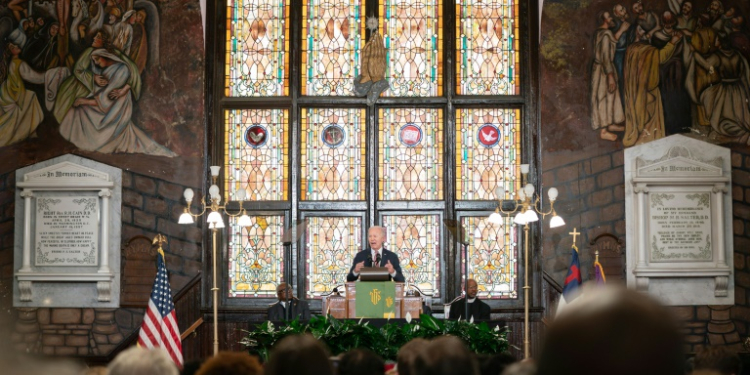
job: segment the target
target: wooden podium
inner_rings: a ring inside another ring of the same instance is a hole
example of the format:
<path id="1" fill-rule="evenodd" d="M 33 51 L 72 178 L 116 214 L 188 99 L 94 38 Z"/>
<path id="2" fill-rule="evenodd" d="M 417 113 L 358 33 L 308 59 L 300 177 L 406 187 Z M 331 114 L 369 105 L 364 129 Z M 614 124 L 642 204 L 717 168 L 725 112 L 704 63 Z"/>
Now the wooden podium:
<path id="1" fill-rule="evenodd" d="M 356 319 L 356 282 L 348 282 L 345 284 L 346 290 L 346 297 L 334 295 L 322 298 L 322 310 L 325 315 L 327 313 L 337 319 Z M 407 312 L 416 320 L 422 312 L 422 304 L 421 297 L 417 296 L 404 296 L 404 283 L 395 283 L 396 305 L 396 319 L 405 317 Z"/>

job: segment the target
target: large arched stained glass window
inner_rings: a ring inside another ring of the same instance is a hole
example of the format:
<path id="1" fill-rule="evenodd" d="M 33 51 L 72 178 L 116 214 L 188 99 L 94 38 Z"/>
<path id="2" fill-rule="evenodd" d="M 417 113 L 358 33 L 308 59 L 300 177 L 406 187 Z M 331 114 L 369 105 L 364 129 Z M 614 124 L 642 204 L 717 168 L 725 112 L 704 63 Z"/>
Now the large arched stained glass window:
<path id="1" fill-rule="evenodd" d="M 228 246 L 229 271 L 228 294 L 231 298 L 245 297 L 273 297 L 276 293 L 276 286 L 282 278 L 283 270 L 282 254 L 283 216 L 255 216 L 251 218 L 252 225 L 243 228 L 237 225 L 237 220 L 234 218 L 229 221 L 229 225 L 231 236 Z"/>
<path id="2" fill-rule="evenodd" d="M 519 2 L 515 0 L 462 0 L 456 2 L 457 31 L 456 35 L 457 55 L 457 93 L 464 95 L 520 95 L 519 75 L 520 71 L 519 46 Z"/>
<path id="3" fill-rule="evenodd" d="M 308 298 L 318 298 L 325 294 L 330 293 L 333 288 L 346 282 L 346 277 L 355 255 L 361 249 L 363 225 L 361 217 L 341 216 L 335 217 L 307 216 L 305 236 L 305 259 L 307 276 L 306 285 Z"/>
<path id="4" fill-rule="evenodd" d="M 514 299 L 518 297 L 518 286 L 517 279 L 518 267 L 517 230 L 510 217 L 505 217 L 503 225 L 494 225 L 488 222 L 487 216 L 468 216 L 461 219 L 461 224 L 466 231 L 465 248 L 461 250 L 462 268 L 459 272 L 462 276 L 466 274 L 463 267 L 468 267 L 469 277 L 477 281 L 479 288 L 479 297 L 493 299 Z M 468 255 L 468 266 L 464 262 L 464 250 Z"/>
<path id="5" fill-rule="evenodd" d="M 383 215 L 382 224 L 387 229 L 387 239 L 385 247 L 399 256 L 400 265 L 407 283 L 416 286 L 425 294 L 435 297 L 440 296 L 440 252 L 441 244 L 440 237 L 441 221 L 439 215 Z"/>
<path id="6" fill-rule="evenodd" d="M 288 95 L 289 91 L 288 67 L 289 59 L 289 30 L 288 15 L 289 9 L 288 0 L 227 0 L 227 24 L 225 68 L 225 96 L 230 97 L 255 97 Z"/>

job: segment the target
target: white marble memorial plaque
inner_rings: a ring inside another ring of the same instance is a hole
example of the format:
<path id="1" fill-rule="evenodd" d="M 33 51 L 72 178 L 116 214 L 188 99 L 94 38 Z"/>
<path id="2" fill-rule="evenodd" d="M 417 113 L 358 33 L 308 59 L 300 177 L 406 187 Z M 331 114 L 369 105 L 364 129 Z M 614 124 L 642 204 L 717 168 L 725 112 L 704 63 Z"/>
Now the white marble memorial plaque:
<path id="1" fill-rule="evenodd" d="M 36 199 L 35 248 L 35 266 L 42 266 L 52 265 L 57 266 L 66 266 L 97 265 L 99 240 L 98 239 L 99 205 L 98 198 L 93 198 L 62 196 L 57 197 L 49 196 L 48 197 Z"/>
<path id="2" fill-rule="evenodd" d="M 693 261 L 697 260 L 706 261 L 712 261 L 711 232 L 711 221 L 710 198 L 709 192 L 698 192 L 696 193 L 656 193 L 650 194 L 650 227 L 651 239 L 650 258 L 651 262 Z"/>

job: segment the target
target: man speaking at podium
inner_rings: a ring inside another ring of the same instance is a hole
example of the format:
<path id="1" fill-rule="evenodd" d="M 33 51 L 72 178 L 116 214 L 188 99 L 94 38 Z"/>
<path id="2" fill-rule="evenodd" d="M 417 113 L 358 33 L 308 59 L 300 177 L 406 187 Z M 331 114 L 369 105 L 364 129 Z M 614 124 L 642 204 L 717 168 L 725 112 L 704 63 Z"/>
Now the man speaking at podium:
<path id="1" fill-rule="evenodd" d="M 399 262 L 398 255 L 382 247 L 386 240 L 387 233 L 385 228 L 381 226 L 374 226 L 368 229 L 368 239 L 369 249 L 358 252 L 353 260 L 353 264 L 347 277 L 347 281 L 355 281 L 359 278 L 360 270 L 364 267 L 382 267 L 386 268 L 392 280 L 396 282 L 405 282 Z"/>

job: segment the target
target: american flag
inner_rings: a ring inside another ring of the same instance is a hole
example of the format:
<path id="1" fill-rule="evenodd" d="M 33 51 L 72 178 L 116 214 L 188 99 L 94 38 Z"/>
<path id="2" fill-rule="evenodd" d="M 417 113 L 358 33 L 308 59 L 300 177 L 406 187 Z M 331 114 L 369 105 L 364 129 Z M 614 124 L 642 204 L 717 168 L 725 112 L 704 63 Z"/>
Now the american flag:
<path id="1" fill-rule="evenodd" d="M 171 357 L 178 367 L 182 368 L 183 364 L 183 360 L 180 336 L 180 332 L 177 324 L 174 304 L 172 300 L 171 291 L 164 260 L 164 255 L 163 250 L 159 247 L 157 259 L 157 274 L 154 283 L 146 312 L 141 327 L 138 340 L 138 346 L 149 348 L 159 347 L 165 350 Z"/>

